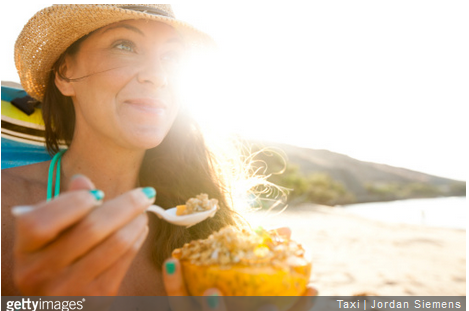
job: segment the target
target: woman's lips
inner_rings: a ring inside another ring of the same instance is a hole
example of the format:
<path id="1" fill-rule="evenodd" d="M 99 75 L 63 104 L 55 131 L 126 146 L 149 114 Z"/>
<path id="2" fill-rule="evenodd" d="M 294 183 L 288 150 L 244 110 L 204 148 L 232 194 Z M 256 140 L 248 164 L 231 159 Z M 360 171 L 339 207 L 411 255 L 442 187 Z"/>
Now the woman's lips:
<path id="1" fill-rule="evenodd" d="M 160 115 L 164 113 L 166 111 L 167 107 L 166 103 L 162 100 L 161 99 L 143 98 L 137 98 L 133 99 L 127 100 L 123 103 L 130 105 L 131 107 L 146 113 L 151 114 L 155 114 Z"/>

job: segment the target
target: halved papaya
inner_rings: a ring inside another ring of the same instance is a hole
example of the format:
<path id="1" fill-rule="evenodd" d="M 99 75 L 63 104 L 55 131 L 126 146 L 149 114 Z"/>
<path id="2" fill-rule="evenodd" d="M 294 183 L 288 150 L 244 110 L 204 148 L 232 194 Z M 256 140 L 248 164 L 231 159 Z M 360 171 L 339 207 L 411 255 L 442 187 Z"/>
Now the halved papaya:
<path id="1" fill-rule="evenodd" d="M 196 296 L 202 296 L 207 289 L 212 288 L 216 288 L 220 290 L 224 296 L 298 296 L 303 294 L 309 281 L 311 270 L 311 263 L 305 263 L 305 265 L 292 267 L 288 270 L 270 266 L 263 266 L 259 267 L 242 265 L 235 265 L 228 267 L 223 267 L 215 265 L 202 265 L 194 264 L 186 260 L 181 260 L 182 269 L 187 288 L 191 295 Z"/>
<path id="2" fill-rule="evenodd" d="M 217 288 L 226 296 L 298 296 L 304 293 L 311 274 L 312 265 L 310 261 L 306 259 L 304 250 L 300 244 L 288 239 L 283 238 L 262 229 L 257 231 L 239 230 L 233 227 L 225 227 L 204 240 L 193 241 L 173 251 L 173 257 L 180 260 L 182 267 L 182 271 L 189 293 L 194 296 L 201 296 L 208 288 Z"/>

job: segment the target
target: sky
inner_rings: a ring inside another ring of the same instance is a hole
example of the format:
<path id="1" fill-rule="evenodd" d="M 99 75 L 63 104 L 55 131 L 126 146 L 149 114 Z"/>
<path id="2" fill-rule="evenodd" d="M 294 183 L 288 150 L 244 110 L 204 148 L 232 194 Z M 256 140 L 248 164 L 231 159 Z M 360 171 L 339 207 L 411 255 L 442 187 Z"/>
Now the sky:
<path id="1" fill-rule="evenodd" d="M 192 66 L 187 76 L 187 91 L 193 113 L 209 128 L 222 132 L 237 133 L 248 138 L 285 143 L 315 149 L 326 149 L 351 156 L 360 160 L 382 163 L 460 180 L 467 180 L 467 117 L 469 74 L 469 20 L 467 16 L 469 5 L 466 1 L 397 1 L 316 1 L 308 4 L 304 1 L 285 2 L 281 5 L 265 1 L 238 3 L 184 1 L 173 5 L 176 16 L 211 35 L 217 42 L 219 49 Z M 13 45 L 22 27 L 36 11 L 49 5 L 32 1 L 26 6 L 17 1 L 1 5 L 2 37 L 1 80 L 19 81 L 13 63 Z"/>

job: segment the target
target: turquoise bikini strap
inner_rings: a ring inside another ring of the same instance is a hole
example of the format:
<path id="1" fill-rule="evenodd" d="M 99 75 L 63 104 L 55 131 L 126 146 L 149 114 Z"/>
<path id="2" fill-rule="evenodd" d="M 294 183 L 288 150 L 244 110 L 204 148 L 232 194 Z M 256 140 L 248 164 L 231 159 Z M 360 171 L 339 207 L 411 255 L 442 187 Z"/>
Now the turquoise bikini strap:
<path id="1" fill-rule="evenodd" d="M 50 201 L 52 198 L 53 176 L 54 170 L 56 163 L 57 161 L 56 177 L 55 188 L 55 192 L 54 197 L 58 196 L 60 192 L 60 173 L 61 159 L 66 150 L 62 150 L 55 155 L 51 161 L 49 168 L 48 178 L 47 191 L 47 201 Z"/>
<path id="2" fill-rule="evenodd" d="M 61 156 L 58 158 L 57 163 L 55 181 L 55 190 L 54 197 L 57 197 L 60 193 L 60 179 L 61 173 L 60 175 L 61 169 L 61 162 L 62 156 L 64 152 L 62 152 Z"/>

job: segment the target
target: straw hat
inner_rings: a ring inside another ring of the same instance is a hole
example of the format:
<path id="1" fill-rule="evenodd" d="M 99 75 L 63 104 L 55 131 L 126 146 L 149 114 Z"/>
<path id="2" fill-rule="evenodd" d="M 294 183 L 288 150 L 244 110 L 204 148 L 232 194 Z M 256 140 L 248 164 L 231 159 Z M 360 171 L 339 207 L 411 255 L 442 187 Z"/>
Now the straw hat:
<path id="1" fill-rule="evenodd" d="M 58 58 L 70 45 L 83 36 L 101 27 L 120 21 L 132 19 L 145 19 L 159 21 L 174 27 L 191 46 L 214 46 L 213 40 L 206 34 L 186 23 L 176 19 L 169 4 L 61 4 L 43 9 L 34 15 L 24 27 L 15 44 L 15 63 L 23 87 L 30 96 L 42 102 L 51 68 Z"/>

